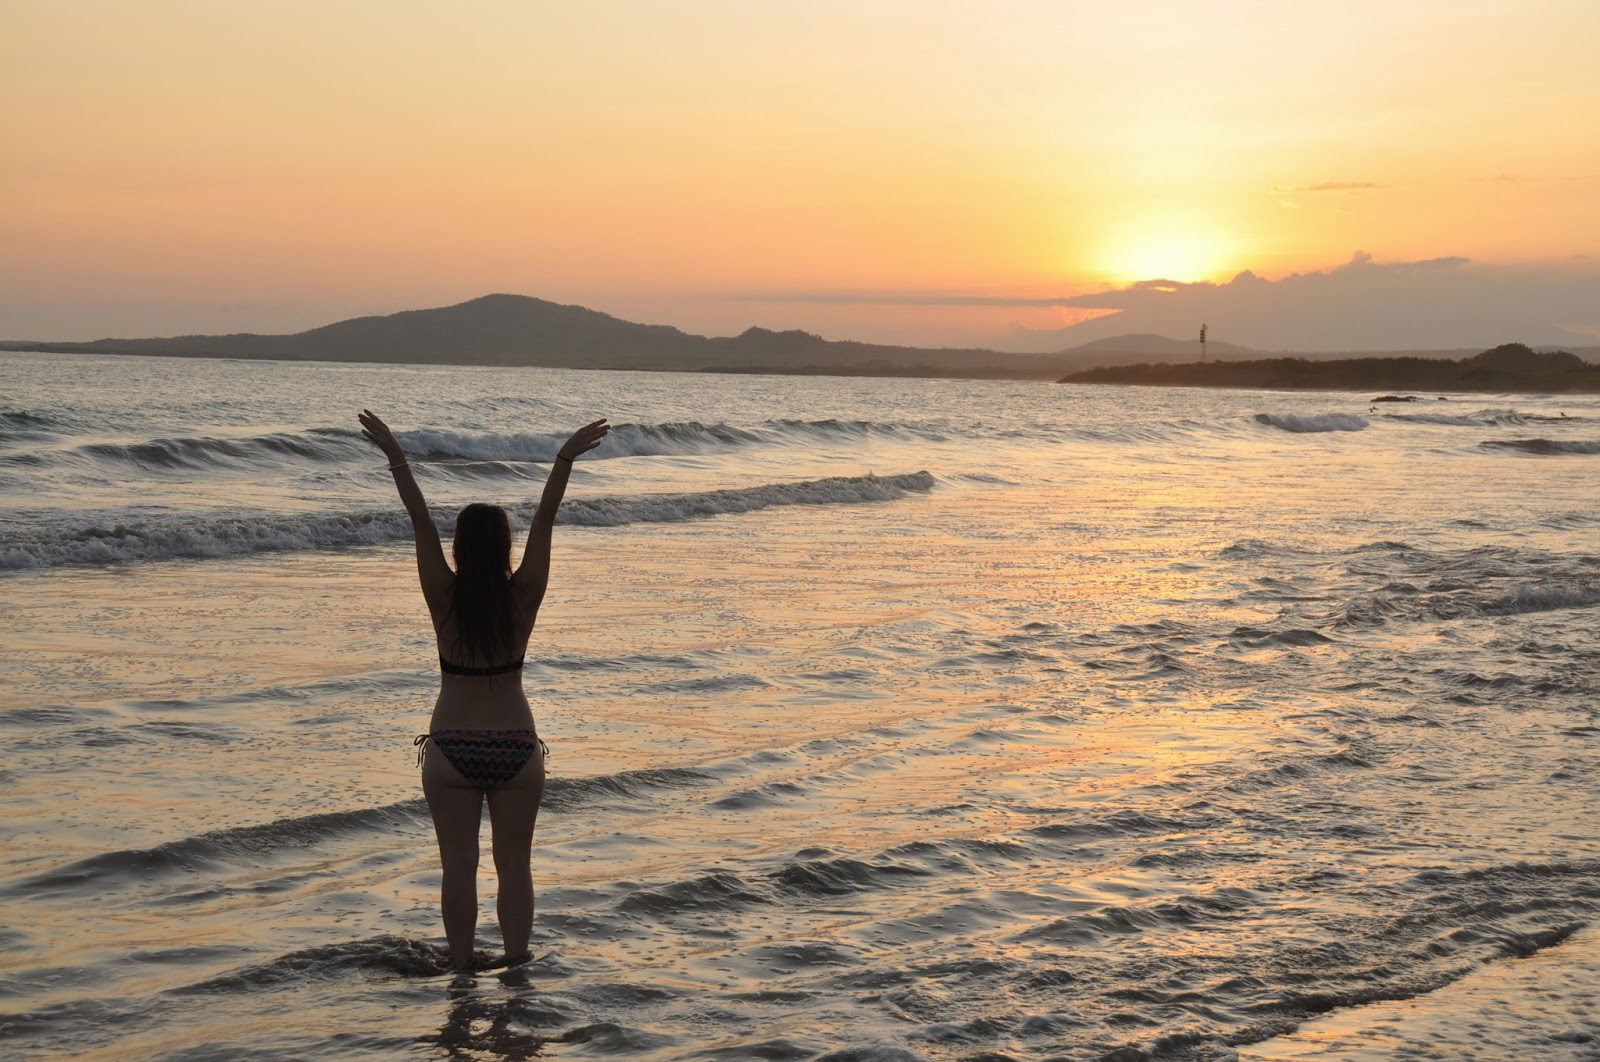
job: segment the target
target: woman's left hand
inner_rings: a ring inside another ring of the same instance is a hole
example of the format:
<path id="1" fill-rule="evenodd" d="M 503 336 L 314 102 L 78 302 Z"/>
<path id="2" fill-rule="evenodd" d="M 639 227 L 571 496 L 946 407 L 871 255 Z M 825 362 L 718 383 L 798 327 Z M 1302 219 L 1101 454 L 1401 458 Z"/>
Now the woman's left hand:
<path id="1" fill-rule="evenodd" d="M 405 454 L 390 428 L 376 415 L 364 408 L 358 418 L 362 428 L 362 435 L 381 448 L 392 464 L 405 460 Z"/>
<path id="2" fill-rule="evenodd" d="M 579 428 L 560 448 L 557 456 L 570 461 L 599 445 L 611 428 L 604 417 Z"/>

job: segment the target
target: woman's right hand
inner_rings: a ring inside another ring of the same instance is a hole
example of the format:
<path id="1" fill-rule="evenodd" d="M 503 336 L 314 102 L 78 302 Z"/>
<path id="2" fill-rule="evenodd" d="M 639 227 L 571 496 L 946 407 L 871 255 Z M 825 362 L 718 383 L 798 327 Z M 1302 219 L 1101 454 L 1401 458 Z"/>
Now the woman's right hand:
<path id="1" fill-rule="evenodd" d="M 604 417 L 577 430 L 562 446 L 558 452 L 558 457 L 570 461 L 599 445 L 611 428 Z"/>
<path id="2" fill-rule="evenodd" d="M 390 428 L 376 415 L 363 408 L 358 418 L 361 425 L 363 436 L 381 448 L 392 464 L 399 463 L 405 459 L 405 454 Z"/>

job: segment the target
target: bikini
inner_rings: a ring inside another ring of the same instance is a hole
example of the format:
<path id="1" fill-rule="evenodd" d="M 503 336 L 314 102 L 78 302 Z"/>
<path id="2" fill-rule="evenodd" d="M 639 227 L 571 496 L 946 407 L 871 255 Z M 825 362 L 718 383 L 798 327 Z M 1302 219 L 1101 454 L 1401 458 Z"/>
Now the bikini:
<path id="1" fill-rule="evenodd" d="M 518 775 L 536 750 L 549 755 L 548 747 L 533 730 L 480 730 L 446 729 L 418 735 L 414 740 L 419 768 L 424 764 L 428 745 L 436 747 L 470 784 L 482 789 L 504 784 Z M 440 666 L 443 673 L 463 676 L 484 677 L 514 673 L 524 666 L 524 657 L 504 666 L 477 668 L 453 664 L 440 656 Z"/>

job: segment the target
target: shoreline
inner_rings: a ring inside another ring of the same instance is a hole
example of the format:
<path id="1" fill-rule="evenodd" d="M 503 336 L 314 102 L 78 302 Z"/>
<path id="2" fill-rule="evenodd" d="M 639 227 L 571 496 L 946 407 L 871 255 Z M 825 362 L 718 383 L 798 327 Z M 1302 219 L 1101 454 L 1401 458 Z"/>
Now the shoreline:
<path id="1" fill-rule="evenodd" d="M 1090 387 L 1163 388 L 1236 392 L 1265 391 L 1301 394 L 1324 393 L 1346 393 L 1357 394 L 1381 391 L 1387 394 L 1414 395 L 1416 403 L 1432 401 L 1436 395 L 1490 395 L 1515 394 L 1582 397 L 1600 394 L 1600 388 L 1593 390 L 1563 389 L 1559 390 L 1511 387 L 1489 388 L 1464 388 L 1438 387 L 1423 389 L 1396 388 L 1382 383 L 1370 386 L 1340 385 L 1236 384 L 1154 381 L 1093 381 L 1060 379 L 1054 382 L 1058 385 Z M 1409 405 L 1408 401 L 1397 402 L 1386 398 L 1384 404 Z"/>
<path id="2" fill-rule="evenodd" d="M 1537 351 L 1522 343 L 1506 343 L 1470 357 L 1458 359 L 1430 359 L 1412 356 L 1369 356 L 1333 359 L 1312 359 L 1290 356 L 1228 361 L 1152 362 L 1091 368 L 1065 374 L 1058 383 L 1102 383 L 1160 386 L 1245 387 L 1254 389 L 1337 390 L 1375 390 L 1416 393 L 1465 392 L 1564 394 L 1600 394 L 1600 366 L 1569 351 Z"/>
<path id="3" fill-rule="evenodd" d="M 308 358 L 211 353 L 160 353 L 152 352 L 52 349 L 48 346 L 23 348 L 0 345 L 0 355 L 37 355 L 227 361 L 291 365 L 387 365 L 413 367 L 532 369 L 595 372 L 640 372 L 682 375 L 778 376 L 905 379 L 944 379 L 976 382 L 1005 381 L 1050 383 L 1058 380 L 1062 367 L 1032 370 L 963 372 L 930 366 L 908 366 L 898 369 L 881 369 L 817 366 L 740 368 L 724 366 L 695 367 L 534 364 L 484 360 L 460 361 L 435 361 L 370 358 Z"/>
<path id="4" fill-rule="evenodd" d="M 1581 396 L 1597 394 L 1600 390 L 1557 390 L 1516 387 L 1486 388 L 1439 387 L 1417 390 L 1377 383 L 1369 387 L 1353 386 L 1270 384 L 1255 385 L 1144 380 L 1080 380 L 1061 378 L 1058 370 L 1005 373 L 966 373 L 918 366 L 901 371 L 861 370 L 851 371 L 835 367 L 761 368 L 712 367 L 692 368 L 517 364 L 488 361 L 443 362 L 382 359 L 323 359 L 270 357 L 234 354 L 199 354 L 1 348 L 0 355 L 34 355 L 222 361 L 311 366 L 386 365 L 409 367 L 532 369 L 591 372 L 631 372 L 689 375 L 758 376 L 854 379 L 921 379 L 972 382 L 1031 382 L 1094 387 L 1178 388 L 1211 391 L 1269 391 L 1287 393 L 1361 393 L 1369 390 L 1422 395 L 1520 394 L 1543 396 Z"/>

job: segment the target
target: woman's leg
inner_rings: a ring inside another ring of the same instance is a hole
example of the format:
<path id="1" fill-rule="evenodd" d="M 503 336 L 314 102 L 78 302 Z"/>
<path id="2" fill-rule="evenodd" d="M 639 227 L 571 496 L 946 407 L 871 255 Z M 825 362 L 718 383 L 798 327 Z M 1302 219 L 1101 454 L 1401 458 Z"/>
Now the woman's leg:
<path id="1" fill-rule="evenodd" d="M 438 749 L 429 749 L 422 772 L 424 793 L 434 822 L 443 870 L 440 897 L 441 911 L 454 968 L 460 973 L 472 970 L 477 915 L 476 878 L 479 855 L 478 835 L 483 803 L 483 791 L 468 782 Z"/>
<path id="2" fill-rule="evenodd" d="M 499 881 L 497 909 L 508 963 L 527 959 L 534 909 L 534 897 L 531 878 L 531 843 L 545 783 L 545 767 L 542 751 L 537 749 L 515 778 L 488 791 L 494 860 Z"/>

